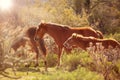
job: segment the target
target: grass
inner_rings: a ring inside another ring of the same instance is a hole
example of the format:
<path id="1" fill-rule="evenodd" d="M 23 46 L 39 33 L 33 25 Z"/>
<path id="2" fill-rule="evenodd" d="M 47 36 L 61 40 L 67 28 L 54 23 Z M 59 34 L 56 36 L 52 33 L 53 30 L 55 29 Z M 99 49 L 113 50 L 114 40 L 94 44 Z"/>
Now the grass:
<path id="1" fill-rule="evenodd" d="M 116 65 L 118 66 L 114 65 L 113 66 L 111 65 L 113 68 L 110 68 L 111 70 L 106 69 L 106 67 L 105 68 L 102 66 L 105 66 L 109 67 L 109 65 L 105 64 L 106 65 L 102 64 L 97 64 L 96 61 L 93 60 L 88 52 L 79 50 L 76 49 L 71 52 L 71 54 L 66 54 L 65 52 L 62 56 L 62 57 L 61 61 L 62 59 L 61 67 L 58 69 L 56 69 L 56 66 L 55 66 L 57 62 L 56 59 L 57 61 L 57 55 L 55 54 L 49 54 L 47 55 L 48 67 L 48 72 L 45 72 L 44 69 L 44 64 L 42 59 L 40 57 L 39 62 L 39 67 L 37 68 L 33 68 L 34 64 L 31 65 L 31 67 L 27 68 L 26 69 L 22 63 L 21 66 L 17 67 L 16 72 L 16 76 L 13 72 L 11 68 L 6 69 L 6 72 L 10 74 L 5 74 L 10 76 L 13 77 L 20 77 L 20 78 L 16 80 L 105 80 L 104 78 L 105 78 L 104 71 L 107 70 L 109 71 L 108 78 L 113 78 L 111 79 L 110 80 L 117 80 L 118 77 L 119 79 L 119 75 L 120 71 L 119 73 L 120 67 L 119 62 L 115 64 L 118 64 Z M 0 80 L 14 80 L 11 78 L 9 78 L 2 75 L 0 75 Z M 105 57 L 102 57 L 102 61 L 103 59 Z M 110 79 L 105 79 L 108 80 Z M 94 57 L 93 55 L 92 57 Z M 99 60 L 99 57 L 98 58 Z"/>
<path id="2" fill-rule="evenodd" d="M 48 71 L 49 72 L 45 72 L 44 70 L 43 63 L 41 62 L 39 67 L 37 68 L 32 67 L 26 68 L 22 66 L 16 70 L 16 74 L 15 76 L 13 72 L 9 67 L 6 71 L 6 72 L 10 73 L 6 75 L 17 77 L 22 77 L 16 80 L 104 80 L 104 79 L 103 75 L 94 71 L 92 71 L 89 69 L 89 65 L 87 66 L 87 63 L 91 62 L 91 60 L 86 52 L 74 52 L 73 50 L 72 54 L 66 55 L 68 54 L 64 54 L 62 57 L 62 64 L 60 68 L 58 69 L 56 69 L 55 64 L 56 66 L 56 61 L 57 57 L 56 59 L 57 56 L 53 54 L 49 55 L 48 55 L 47 59 L 49 63 L 48 66 L 49 66 Z M 0 80 L 13 80 L 13 79 L 5 77 L 1 75 L 0 76 Z M 87 67 L 85 67 L 86 65 Z M 51 63 L 53 64 L 50 64 Z M 83 65 L 85 66 L 82 66 Z"/>
<path id="3" fill-rule="evenodd" d="M 104 80 L 102 75 L 97 74 L 96 72 L 92 72 L 87 69 L 83 67 L 80 67 L 79 65 L 78 69 L 75 70 L 71 72 L 60 69 L 55 69 L 55 67 L 51 68 L 48 68 L 48 72 L 44 72 L 44 68 L 40 68 L 40 71 L 35 68 L 32 68 L 34 67 L 27 69 L 29 68 L 22 68 L 16 71 L 16 77 L 22 77 L 16 80 Z M 0 75 L 0 79 L 3 80 L 13 80 L 13 79 L 5 77 L 4 77 Z M 7 73 L 8 71 L 10 76 L 15 76 L 13 72 L 11 72 L 11 69 L 7 69 Z"/>

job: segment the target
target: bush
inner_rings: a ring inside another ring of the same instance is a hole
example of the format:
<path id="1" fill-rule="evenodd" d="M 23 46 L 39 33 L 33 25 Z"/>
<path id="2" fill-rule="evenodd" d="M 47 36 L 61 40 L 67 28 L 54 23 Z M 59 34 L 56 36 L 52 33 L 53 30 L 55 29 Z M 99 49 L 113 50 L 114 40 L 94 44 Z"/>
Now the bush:
<path id="1" fill-rule="evenodd" d="M 60 71 L 60 70 L 56 72 L 52 73 L 54 74 L 46 75 L 46 77 L 44 76 L 45 77 L 44 80 L 104 80 L 102 75 L 98 75 L 97 73 L 89 71 L 89 70 L 83 67 L 79 66 L 77 69 L 71 72 L 64 71 Z M 59 76 L 58 77 L 58 75 L 59 75 Z"/>
<path id="2" fill-rule="evenodd" d="M 28 63 L 32 61 L 34 56 L 34 55 L 29 54 L 32 53 L 28 51 L 28 47 L 29 48 L 27 44 L 26 44 L 25 48 L 22 47 L 17 50 L 16 53 L 12 48 L 11 50 L 11 46 L 14 42 L 15 38 L 19 38 L 17 36 L 21 31 L 20 32 L 20 27 L 16 28 L 13 27 L 15 26 L 11 26 L 11 25 L 7 23 L 8 24 L 2 24 L 2 27 L 0 29 L 0 74 L 2 74 L 6 76 L 6 77 L 10 77 L 6 75 L 9 75 L 5 73 L 6 69 L 10 68 L 14 69 L 13 70 L 15 74 L 15 69 L 26 63 Z M 18 55 L 23 54 L 20 56 Z"/>
<path id="3" fill-rule="evenodd" d="M 118 41 L 120 42 L 120 33 L 117 33 L 113 34 L 106 34 L 105 37 L 108 38 L 113 38 Z"/>
<path id="4" fill-rule="evenodd" d="M 52 53 L 48 53 L 47 57 L 47 61 L 48 65 L 47 63 L 48 67 L 53 67 L 57 65 L 57 58 L 58 58 L 56 54 Z"/>
<path id="5" fill-rule="evenodd" d="M 115 33 L 113 36 L 113 38 L 120 42 L 120 33 Z"/>
<path id="6" fill-rule="evenodd" d="M 117 66 L 119 65 L 117 65 L 119 61 L 120 57 L 120 49 L 118 48 L 112 48 L 111 45 L 108 49 L 104 49 L 104 48 L 101 43 L 97 43 L 96 46 L 97 46 L 95 49 L 94 45 L 93 47 L 91 43 L 91 45 L 88 49 L 88 51 L 90 55 L 90 56 L 93 60 L 93 64 L 96 66 L 94 67 L 96 71 L 102 74 L 103 74 L 103 75 L 105 79 L 106 80 L 119 80 L 120 79 L 119 74 L 120 76 L 120 67 Z"/>
<path id="7" fill-rule="evenodd" d="M 76 69 L 78 69 L 76 68 L 80 65 L 84 66 L 88 64 L 87 63 L 91 62 L 91 58 L 90 60 L 89 56 L 87 52 L 76 49 L 75 49 L 70 53 L 72 54 L 67 55 L 69 54 L 64 54 L 62 60 L 63 64 L 62 62 L 62 66 L 67 70 L 72 71 Z"/>

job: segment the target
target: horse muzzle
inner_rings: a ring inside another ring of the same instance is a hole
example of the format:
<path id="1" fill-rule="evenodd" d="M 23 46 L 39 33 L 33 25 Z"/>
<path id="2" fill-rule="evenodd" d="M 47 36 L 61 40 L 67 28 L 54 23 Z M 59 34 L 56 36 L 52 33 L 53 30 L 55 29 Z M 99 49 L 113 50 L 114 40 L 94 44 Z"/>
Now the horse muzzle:
<path id="1" fill-rule="evenodd" d="M 34 37 L 34 40 L 37 41 L 40 39 L 38 37 Z"/>

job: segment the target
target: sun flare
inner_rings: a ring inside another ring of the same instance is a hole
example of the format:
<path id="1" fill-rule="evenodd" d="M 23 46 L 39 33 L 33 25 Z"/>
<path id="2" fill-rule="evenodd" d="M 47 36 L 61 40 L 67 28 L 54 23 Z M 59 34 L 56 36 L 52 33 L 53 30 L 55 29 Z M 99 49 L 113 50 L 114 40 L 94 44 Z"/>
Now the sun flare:
<path id="1" fill-rule="evenodd" d="M 0 9 L 3 10 L 8 10 L 12 7 L 13 3 L 13 0 L 0 0 Z"/>

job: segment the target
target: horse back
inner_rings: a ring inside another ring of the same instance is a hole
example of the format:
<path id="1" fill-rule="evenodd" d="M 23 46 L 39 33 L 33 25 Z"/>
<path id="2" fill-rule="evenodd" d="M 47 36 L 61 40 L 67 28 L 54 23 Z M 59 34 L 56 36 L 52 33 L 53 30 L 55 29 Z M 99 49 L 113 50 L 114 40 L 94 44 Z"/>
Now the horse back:
<path id="1" fill-rule="evenodd" d="M 106 40 L 103 40 L 104 47 L 107 48 L 110 46 L 113 48 L 117 48 L 116 47 L 120 48 L 120 43 L 118 41 L 110 39 Z"/>
<path id="2" fill-rule="evenodd" d="M 91 37 L 99 38 L 99 37 L 96 31 L 93 29 L 89 27 L 81 27 L 79 28 L 74 28 L 70 29 L 72 30 L 72 32 L 80 34 L 87 37 L 93 36 Z"/>

